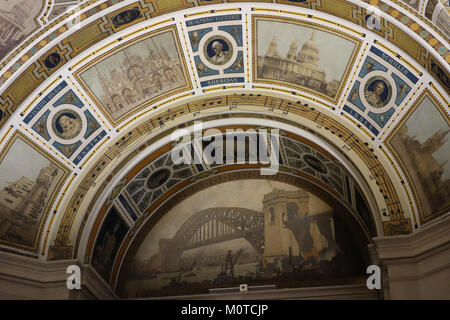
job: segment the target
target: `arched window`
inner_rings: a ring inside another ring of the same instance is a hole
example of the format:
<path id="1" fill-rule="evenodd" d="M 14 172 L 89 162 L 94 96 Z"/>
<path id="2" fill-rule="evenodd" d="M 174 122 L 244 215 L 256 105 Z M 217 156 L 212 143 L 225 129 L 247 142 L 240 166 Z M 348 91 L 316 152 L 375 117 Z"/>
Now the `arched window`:
<path id="1" fill-rule="evenodd" d="M 270 222 L 273 223 L 275 222 L 275 215 L 274 208 L 272 207 L 269 208 L 270 218 Z"/>
<path id="2" fill-rule="evenodd" d="M 296 220 L 296 219 L 298 216 L 298 211 L 299 209 L 297 204 L 293 202 L 289 202 L 288 204 L 287 202 L 287 217 L 288 221 Z"/>

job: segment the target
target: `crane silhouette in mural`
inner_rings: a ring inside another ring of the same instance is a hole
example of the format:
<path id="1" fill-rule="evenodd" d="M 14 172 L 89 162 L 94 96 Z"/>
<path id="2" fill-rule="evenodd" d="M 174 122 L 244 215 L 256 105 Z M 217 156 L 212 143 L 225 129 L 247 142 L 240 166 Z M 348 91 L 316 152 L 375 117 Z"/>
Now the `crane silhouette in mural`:
<path id="1" fill-rule="evenodd" d="M 234 279 L 234 268 L 237 261 L 242 253 L 242 249 L 240 249 L 233 259 L 233 257 L 230 249 L 226 257 L 225 265 L 222 265 L 221 271 L 218 275 L 214 281 L 217 284 L 223 284 L 228 283 Z"/>

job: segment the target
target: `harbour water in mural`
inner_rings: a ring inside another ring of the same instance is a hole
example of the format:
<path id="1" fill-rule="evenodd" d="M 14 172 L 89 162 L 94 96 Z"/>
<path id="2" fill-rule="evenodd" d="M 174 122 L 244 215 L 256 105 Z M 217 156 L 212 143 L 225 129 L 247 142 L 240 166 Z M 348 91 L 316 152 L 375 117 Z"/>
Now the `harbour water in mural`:
<path id="1" fill-rule="evenodd" d="M 92 96 L 99 104 L 110 120 L 115 123 L 137 109 L 145 102 L 151 101 L 168 93 L 187 87 L 188 82 L 183 63 L 181 59 L 181 54 L 175 30 L 166 28 L 165 31 L 160 31 L 152 36 L 133 44 L 113 54 L 88 68 L 79 75 L 80 79 Z"/>
<path id="2" fill-rule="evenodd" d="M 44 0 L 0 0 L 0 28 L 2 31 L 0 34 L 0 59 L 10 51 L 34 29 L 38 27 L 38 24 L 35 20 L 43 7 Z"/>
<path id="3" fill-rule="evenodd" d="M 441 112 L 428 95 L 424 95 L 421 99 L 416 107 L 413 111 L 397 130 L 394 135 L 390 138 L 389 143 L 401 160 L 405 167 L 414 185 L 421 207 L 422 218 L 426 219 L 432 216 L 449 210 L 450 206 L 450 164 L 447 159 L 450 153 L 450 142 L 448 135 L 450 128 L 447 116 Z"/>
<path id="4" fill-rule="evenodd" d="M 288 21 L 284 22 L 271 20 L 263 18 L 255 18 L 256 27 L 255 42 L 257 55 L 256 60 L 256 81 L 277 81 L 313 90 L 333 100 L 337 97 L 357 49 L 357 42 L 351 39 L 304 25 Z"/>
<path id="5" fill-rule="evenodd" d="M 16 135 L 7 146 L 5 155 L 0 159 L 0 242 L 34 249 L 39 228 L 43 220 L 44 215 L 48 210 L 55 192 L 59 189 L 67 173 L 64 169 L 44 155 L 25 141 L 20 135 Z"/>
<path id="6" fill-rule="evenodd" d="M 334 213 L 332 208 L 316 196 L 301 189 L 284 183 L 248 179 L 223 183 L 202 191 L 183 201 L 161 218 L 146 237 L 133 260 L 124 286 L 120 291 L 129 298 L 207 293 L 210 288 L 235 287 L 243 283 L 254 285 L 272 284 L 278 287 L 293 287 L 330 284 L 331 277 L 335 279 L 333 284 L 344 284 L 362 274 L 362 258 L 351 235 L 339 217 Z M 220 194 L 224 197 L 211 196 Z"/>

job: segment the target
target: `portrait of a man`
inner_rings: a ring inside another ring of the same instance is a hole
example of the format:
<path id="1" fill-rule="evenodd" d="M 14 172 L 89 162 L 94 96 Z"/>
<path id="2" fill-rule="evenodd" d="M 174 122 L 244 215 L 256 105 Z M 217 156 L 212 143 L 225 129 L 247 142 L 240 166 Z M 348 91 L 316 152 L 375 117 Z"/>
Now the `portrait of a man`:
<path id="1" fill-rule="evenodd" d="M 209 41 L 206 47 L 206 56 L 208 60 L 212 63 L 216 65 L 223 65 L 227 63 L 231 59 L 232 55 L 232 47 L 230 43 L 224 38 L 215 37 Z"/>
<path id="2" fill-rule="evenodd" d="M 381 108 L 385 106 L 389 102 L 391 94 L 390 86 L 386 84 L 387 82 L 380 79 L 370 79 L 367 84 L 364 91 L 364 96 L 366 100 L 372 107 L 377 108 Z"/>
<path id="3" fill-rule="evenodd" d="M 216 41 L 212 43 L 212 48 L 215 53 L 215 55 L 211 58 L 218 64 L 222 64 L 226 62 L 229 58 L 229 51 L 223 51 L 223 46 L 220 42 Z"/>
<path id="4" fill-rule="evenodd" d="M 72 112 L 65 111 L 59 114 L 55 117 L 56 119 L 54 125 L 55 132 L 60 138 L 67 139 L 71 139 L 77 136 L 80 132 L 82 128 L 82 124 L 81 119 L 79 116 Z"/>

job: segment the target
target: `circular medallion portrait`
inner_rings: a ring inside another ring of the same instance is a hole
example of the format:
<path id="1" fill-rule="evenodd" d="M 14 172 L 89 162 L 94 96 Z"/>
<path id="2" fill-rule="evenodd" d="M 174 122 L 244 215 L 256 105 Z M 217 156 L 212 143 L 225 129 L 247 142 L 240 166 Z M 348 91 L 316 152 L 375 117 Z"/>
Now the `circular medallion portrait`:
<path id="1" fill-rule="evenodd" d="M 386 78 L 380 76 L 376 76 L 369 79 L 365 85 L 364 90 L 364 97 L 368 104 L 374 108 L 381 108 L 388 104 L 391 98 L 392 92 L 392 88 L 389 82 Z"/>
<path id="2" fill-rule="evenodd" d="M 204 47 L 204 55 L 207 60 L 211 63 L 218 66 L 223 65 L 230 61 L 233 55 L 233 46 L 229 40 L 222 36 L 213 36 L 206 41 Z"/>
<path id="3" fill-rule="evenodd" d="M 318 172 L 322 174 L 326 174 L 327 173 L 327 169 L 323 163 L 317 158 L 311 155 L 305 155 L 303 158 L 306 163 L 313 169 Z"/>
<path id="4" fill-rule="evenodd" d="M 65 110 L 59 111 L 53 118 L 52 124 L 54 133 L 59 137 L 63 139 L 68 140 L 72 139 L 79 135 L 82 129 L 82 121 L 79 115 L 75 112 L 66 108 Z"/>
<path id="5" fill-rule="evenodd" d="M 163 185 L 170 178 L 171 174 L 170 170 L 163 168 L 165 169 L 160 169 L 155 172 L 151 174 L 147 181 L 147 187 L 150 189 L 156 189 Z"/>

